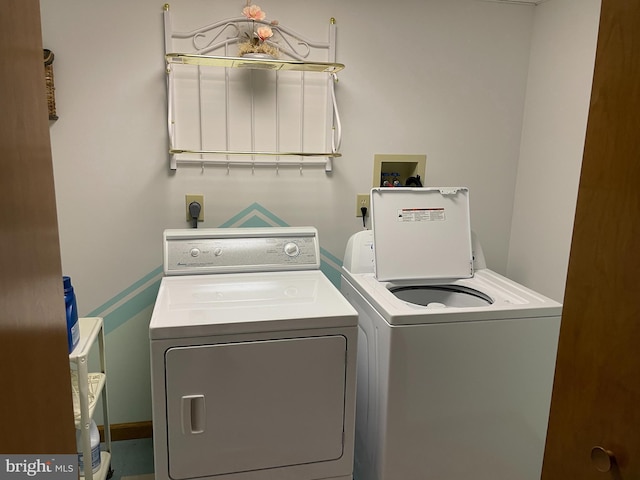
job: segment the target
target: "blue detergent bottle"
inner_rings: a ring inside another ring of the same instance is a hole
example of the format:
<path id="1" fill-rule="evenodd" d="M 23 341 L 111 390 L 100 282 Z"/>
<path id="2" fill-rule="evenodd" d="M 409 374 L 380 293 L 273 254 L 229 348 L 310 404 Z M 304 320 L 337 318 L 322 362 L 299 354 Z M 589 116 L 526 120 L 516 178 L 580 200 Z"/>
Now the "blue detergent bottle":
<path id="1" fill-rule="evenodd" d="M 68 349 L 70 354 L 78 344 L 80 336 L 80 331 L 78 321 L 78 316 L 76 299 L 73 287 L 71 283 L 71 278 L 68 276 L 63 276 L 64 294 L 66 314 L 67 329 Z"/>

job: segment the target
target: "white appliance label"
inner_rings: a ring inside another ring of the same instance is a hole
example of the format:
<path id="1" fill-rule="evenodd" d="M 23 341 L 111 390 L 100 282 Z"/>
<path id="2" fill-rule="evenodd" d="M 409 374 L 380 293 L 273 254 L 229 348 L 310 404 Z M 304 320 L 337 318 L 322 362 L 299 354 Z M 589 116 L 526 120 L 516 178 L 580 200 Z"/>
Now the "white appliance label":
<path id="1" fill-rule="evenodd" d="M 419 208 L 415 209 L 398 209 L 397 221 L 402 222 L 413 222 L 436 221 L 442 221 L 446 220 L 445 215 L 445 208 Z"/>

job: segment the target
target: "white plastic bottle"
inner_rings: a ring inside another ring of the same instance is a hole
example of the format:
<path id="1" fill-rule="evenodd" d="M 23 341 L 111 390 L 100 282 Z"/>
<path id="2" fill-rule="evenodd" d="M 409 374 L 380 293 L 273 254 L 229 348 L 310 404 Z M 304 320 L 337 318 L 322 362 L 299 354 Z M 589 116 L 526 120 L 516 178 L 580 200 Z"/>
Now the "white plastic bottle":
<path id="1" fill-rule="evenodd" d="M 100 438 L 99 431 L 95 422 L 91 419 L 90 429 L 91 461 L 92 472 L 95 474 L 99 469 L 101 464 L 100 453 Z M 84 476 L 84 460 L 82 450 L 82 436 L 80 430 L 76 429 L 76 436 L 79 470 L 80 476 Z"/>

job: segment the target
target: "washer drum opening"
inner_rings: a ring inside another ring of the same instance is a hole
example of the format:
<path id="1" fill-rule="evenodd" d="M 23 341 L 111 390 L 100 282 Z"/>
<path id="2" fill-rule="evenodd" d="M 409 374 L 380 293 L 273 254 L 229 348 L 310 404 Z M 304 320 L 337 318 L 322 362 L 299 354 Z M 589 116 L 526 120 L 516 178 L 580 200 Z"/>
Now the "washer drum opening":
<path id="1" fill-rule="evenodd" d="M 436 285 L 434 286 L 419 286 L 393 287 L 389 289 L 396 297 L 406 302 L 430 308 L 434 308 L 455 307 L 459 308 L 485 306 L 490 305 L 494 302 L 489 296 L 477 290 L 468 287 L 456 285 Z"/>

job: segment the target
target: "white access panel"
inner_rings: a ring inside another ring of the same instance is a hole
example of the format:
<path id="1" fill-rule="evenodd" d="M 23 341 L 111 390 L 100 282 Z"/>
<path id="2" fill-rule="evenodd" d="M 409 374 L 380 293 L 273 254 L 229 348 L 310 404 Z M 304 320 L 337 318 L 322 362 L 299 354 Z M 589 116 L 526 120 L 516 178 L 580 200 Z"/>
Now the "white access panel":
<path id="1" fill-rule="evenodd" d="M 246 472 L 334 460 L 342 457 L 344 449 L 346 360 L 347 340 L 343 335 L 320 336 L 168 348 L 165 354 L 165 375 L 167 398 L 166 410 L 170 479 L 184 479 Z"/>
<path id="2" fill-rule="evenodd" d="M 468 278 L 473 277 L 473 264 L 469 207 L 469 193 L 466 187 L 436 187 L 432 188 L 375 188 L 371 190 L 372 227 L 374 238 L 375 272 L 376 279 L 380 281 L 427 279 L 445 279 Z"/>

